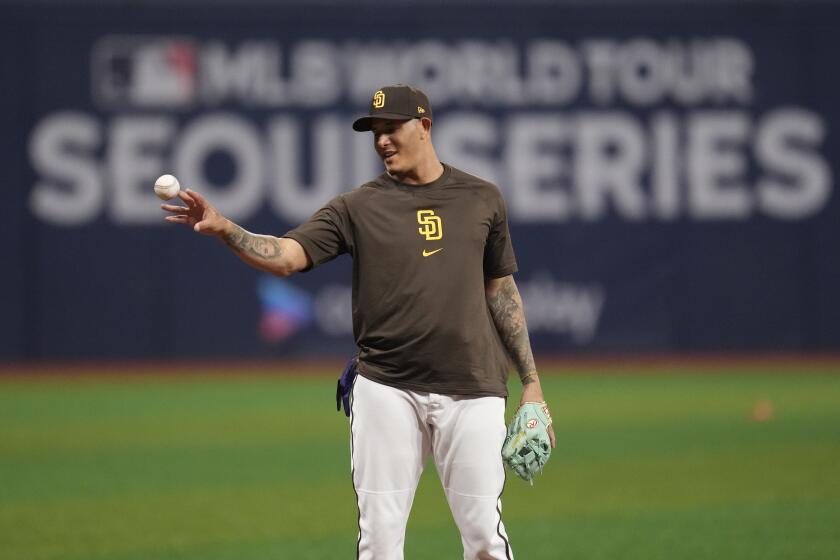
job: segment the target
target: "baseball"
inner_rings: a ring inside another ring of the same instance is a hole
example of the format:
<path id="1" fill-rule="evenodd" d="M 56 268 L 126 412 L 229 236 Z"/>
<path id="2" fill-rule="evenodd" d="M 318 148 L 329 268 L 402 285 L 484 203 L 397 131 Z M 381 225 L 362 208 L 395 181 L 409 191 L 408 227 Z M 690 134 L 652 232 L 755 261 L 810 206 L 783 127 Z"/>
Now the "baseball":
<path id="1" fill-rule="evenodd" d="M 176 196 L 180 189 L 180 184 L 176 177 L 170 174 L 161 175 L 155 182 L 154 189 L 155 194 L 160 198 L 164 200 L 168 200 Z"/>

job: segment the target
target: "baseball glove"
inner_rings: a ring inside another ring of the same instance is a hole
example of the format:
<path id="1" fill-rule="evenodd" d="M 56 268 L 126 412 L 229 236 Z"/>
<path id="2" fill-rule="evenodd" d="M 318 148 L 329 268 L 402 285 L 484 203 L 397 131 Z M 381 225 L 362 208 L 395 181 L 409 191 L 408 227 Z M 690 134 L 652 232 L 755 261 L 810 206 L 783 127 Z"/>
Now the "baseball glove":
<path id="1" fill-rule="evenodd" d="M 535 475 L 542 472 L 543 467 L 550 457 L 551 449 L 548 427 L 553 423 L 546 402 L 527 402 L 522 404 L 515 414 L 508 428 L 505 443 L 502 449 L 502 457 L 507 466 L 523 479 L 531 482 Z"/>

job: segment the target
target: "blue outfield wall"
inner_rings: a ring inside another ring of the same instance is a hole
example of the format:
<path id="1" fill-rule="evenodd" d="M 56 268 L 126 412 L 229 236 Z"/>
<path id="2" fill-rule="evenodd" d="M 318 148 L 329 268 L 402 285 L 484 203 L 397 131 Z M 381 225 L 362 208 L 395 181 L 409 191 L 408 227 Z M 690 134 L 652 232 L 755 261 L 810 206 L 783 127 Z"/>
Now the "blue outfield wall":
<path id="1" fill-rule="evenodd" d="M 351 119 L 365 111 L 376 86 L 397 82 L 415 83 L 429 92 L 435 112 L 434 138 L 441 159 L 500 184 L 507 201 L 534 347 L 538 353 L 812 351 L 840 349 L 840 207 L 838 192 L 840 9 L 836 6 L 737 5 L 710 6 L 328 7 L 0 7 L 2 163 L 5 195 L 0 212 L 4 243 L 0 244 L 0 360 L 221 356 L 235 357 L 345 355 L 353 349 L 350 327 L 350 263 L 347 257 L 288 280 L 264 275 L 245 267 L 219 243 L 164 222 L 151 186 L 155 177 L 168 171 L 211 198 L 221 210 L 252 231 L 281 235 L 336 195 L 380 173 L 370 135 L 351 132 Z"/>

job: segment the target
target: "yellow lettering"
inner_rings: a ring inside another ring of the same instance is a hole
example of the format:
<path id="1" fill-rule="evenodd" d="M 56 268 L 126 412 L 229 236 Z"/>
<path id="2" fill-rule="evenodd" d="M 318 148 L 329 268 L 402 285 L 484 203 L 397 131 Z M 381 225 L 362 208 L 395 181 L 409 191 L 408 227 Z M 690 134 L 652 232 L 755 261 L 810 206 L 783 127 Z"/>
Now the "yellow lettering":
<path id="1" fill-rule="evenodd" d="M 419 210 L 417 213 L 417 218 L 418 224 L 423 227 L 418 228 L 419 234 L 425 236 L 427 241 L 442 240 L 442 221 L 440 217 L 436 216 L 433 210 Z"/>
<path id="2" fill-rule="evenodd" d="M 385 101 L 385 96 L 382 90 L 375 92 L 373 99 L 373 108 L 380 108 L 384 107 Z"/>

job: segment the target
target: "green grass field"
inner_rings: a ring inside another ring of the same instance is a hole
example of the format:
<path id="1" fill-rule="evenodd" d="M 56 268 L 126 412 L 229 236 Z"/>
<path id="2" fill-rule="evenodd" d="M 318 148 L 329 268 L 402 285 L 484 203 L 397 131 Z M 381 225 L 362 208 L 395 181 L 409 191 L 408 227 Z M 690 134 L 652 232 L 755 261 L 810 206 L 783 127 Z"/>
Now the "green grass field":
<path id="1" fill-rule="evenodd" d="M 186 376 L 0 377 L 0 558 L 19 560 L 145 560 L 345 559 L 354 558 L 357 514 L 350 479 L 347 422 L 334 408 L 334 380 L 327 374 L 292 377 L 244 376 L 232 371 L 230 376 Z M 504 499 L 504 520 L 519 560 L 556 559 L 757 559 L 840 559 L 840 372 L 836 367 L 778 366 L 758 371 L 718 368 L 712 374 L 699 367 L 591 375 L 565 368 L 562 375 L 546 374 L 542 381 L 554 413 L 558 444 L 545 473 L 532 486 L 509 476 Z M 407 559 L 460 559 L 460 542 L 431 464 L 422 479 L 408 528 Z"/>

